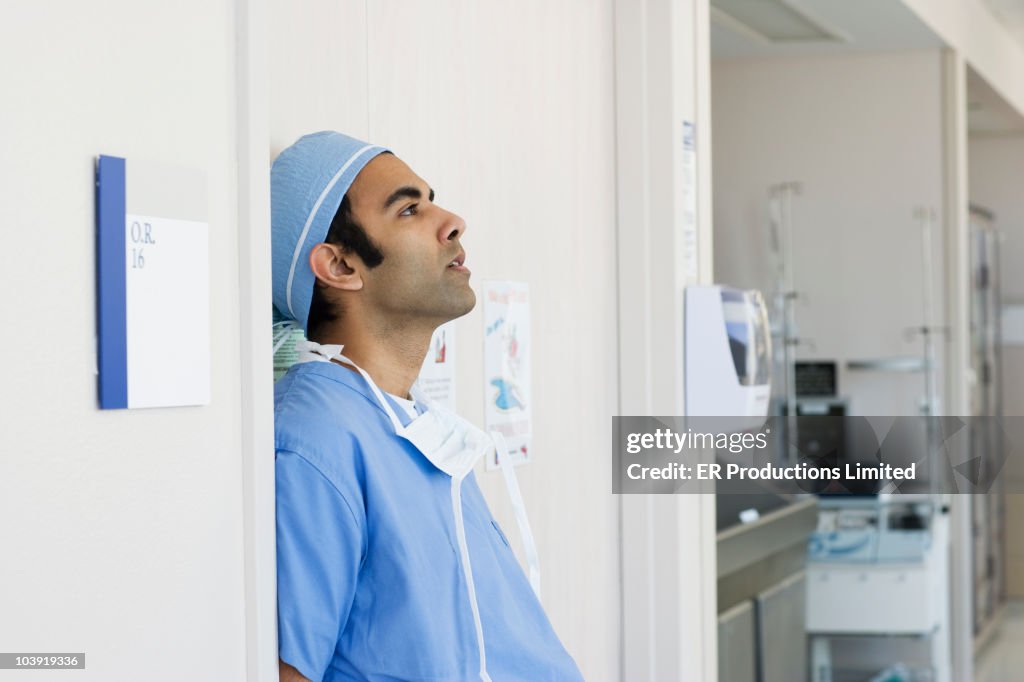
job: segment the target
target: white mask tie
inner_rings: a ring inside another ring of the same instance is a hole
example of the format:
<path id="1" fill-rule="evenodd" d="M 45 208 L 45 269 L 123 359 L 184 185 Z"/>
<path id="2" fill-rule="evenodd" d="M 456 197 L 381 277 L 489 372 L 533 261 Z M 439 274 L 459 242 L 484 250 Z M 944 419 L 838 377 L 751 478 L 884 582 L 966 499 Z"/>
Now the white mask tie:
<path id="1" fill-rule="evenodd" d="M 527 517 L 525 504 L 523 500 L 504 435 L 497 431 L 491 431 L 490 435 L 498 457 L 519 530 L 522 543 L 529 570 L 529 581 L 539 601 L 541 597 L 541 591 L 539 558 L 534 537 Z"/>

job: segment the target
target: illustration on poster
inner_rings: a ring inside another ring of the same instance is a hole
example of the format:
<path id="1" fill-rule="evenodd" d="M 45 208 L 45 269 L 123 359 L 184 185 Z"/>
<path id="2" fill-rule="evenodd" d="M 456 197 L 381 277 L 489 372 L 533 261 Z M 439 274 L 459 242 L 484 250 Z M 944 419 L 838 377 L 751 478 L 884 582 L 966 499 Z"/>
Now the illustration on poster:
<path id="1" fill-rule="evenodd" d="M 501 375 L 491 379 L 490 383 L 496 390 L 493 400 L 493 405 L 502 412 L 526 409 L 526 403 L 518 384 L 518 377 L 521 366 L 521 360 L 519 354 L 519 345 L 516 335 L 516 327 L 512 325 L 503 325 L 505 319 L 500 317 L 489 331 L 495 331 L 499 328 L 505 326 L 501 334 L 502 360 Z"/>
<path id="2" fill-rule="evenodd" d="M 484 381 L 485 421 L 487 429 L 502 433 L 507 440 L 508 454 L 516 465 L 530 460 L 532 394 L 531 389 L 531 358 L 529 289 L 527 283 L 511 281 L 490 281 L 485 283 L 484 298 L 484 347 L 485 366 Z M 496 452 L 488 461 L 488 468 L 497 468 L 500 458 Z"/>
<path id="3" fill-rule="evenodd" d="M 525 405 L 521 400 L 518 387 L 502 378 L 496 378 L 491 380 L 491 385 L 496 387 L 497 391 L 493 402 L 498 409 L 504 411 L 510 411 L 514 409 L 524 409 Z"/>

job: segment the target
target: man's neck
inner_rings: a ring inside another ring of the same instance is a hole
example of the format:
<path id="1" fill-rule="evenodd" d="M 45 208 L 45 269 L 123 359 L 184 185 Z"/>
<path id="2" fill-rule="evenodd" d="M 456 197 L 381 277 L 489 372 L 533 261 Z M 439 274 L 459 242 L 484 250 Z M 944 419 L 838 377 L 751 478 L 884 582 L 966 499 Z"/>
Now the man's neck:
<path id="1" fill-rule="evenodd" d="M 390 327 L 387 332 L 372 332 L 364 328 L 339 330 L 325 335 L 324 344 L 343 344 L 343 354 L 368 374 L 382 391 L 404 398 L 419 375 L 423 361 L 429 347 L 432 331 L 428 328 L 410 328 Z"/>

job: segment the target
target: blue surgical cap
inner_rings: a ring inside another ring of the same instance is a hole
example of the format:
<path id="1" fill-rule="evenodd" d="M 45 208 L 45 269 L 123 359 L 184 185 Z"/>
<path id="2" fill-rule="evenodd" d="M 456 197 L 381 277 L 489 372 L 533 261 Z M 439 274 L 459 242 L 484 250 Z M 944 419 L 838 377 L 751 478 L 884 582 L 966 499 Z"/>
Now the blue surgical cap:
<path id="1" fill-rule="evenodd" d="M 347 191 L 358 174 L 369 161 L 387 149 L 330 130 L 304 136 L 280 153 L 274 162 L 271 171 L 271 212 L 273 303 L 283 317 L 295 320 L 305 331 L 316 278 L 309 265 L 309 257 L 314 246 L 325 240 L 331 223 Z"/>

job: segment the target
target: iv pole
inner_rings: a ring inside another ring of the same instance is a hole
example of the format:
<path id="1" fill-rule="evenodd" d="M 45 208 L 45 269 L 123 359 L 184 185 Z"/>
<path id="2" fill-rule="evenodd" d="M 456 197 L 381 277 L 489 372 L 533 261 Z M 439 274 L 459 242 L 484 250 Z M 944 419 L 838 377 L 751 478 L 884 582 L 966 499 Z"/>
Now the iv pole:
<path id="1" fill-rule="evenodd" d="M 796 417 L 795 348 L 799 341 L 796 335 L 795 304 L 797 296 L 794 283 L 793 230 L 792 219 L 792 199 L 802 191 L 802 183 L 790 181 L 769 186 L 769 227 L 772 249 L 776 256 L 776 279 L 774 308 L 782 326 L 773 334 L 782 350 L 783 380 L 785 399 L 786 429 L 795 429 Z M 797 452 L 793 444 L 786 449 L 790 464 L 795 464 Z"/>
<path id="2" fill-rule="evenodd" d="M 920 413 L 925 418 L 926 438 L 925 442 L 930 485 L 933 500 L 937 499 L 941 487 L 936 479 L 937 469 L 935 448 L 939 442 L 935 430 L 937 425 L 934 418 L 939 412 L 939 398 L 937 394 L 935 335 L 947 331 L 945 327 L 934 325 L 934 314 L 932 292 L 934 284 L 934 257 L 932 238 L 937 219 L 936 210 L 930 207 L 917 207 L 914 212 L 914 217 L 921 229 L 922 258 L 922 325 L 912 331 L 919 333 L 922 339 L 924 386 L 925 394 L 920 406 Z"/>
<path id="3" fill-rule="evenodd" d="M 934 326 L 932 292 L 934 281 L 934 256 L 932 248 L 932 236 L 937 217 L 934 208 L 918 207 L 915 211 L 915 218 L 921 227 L 922 249 L 922 275 L 923 279 L 922 296 L 922 325 L 917 331 L 922 335 L 923 345 L 925 392 L 924 399 L 920 407 L 921 414 L 926 417 L 934 416 L 937 412 L 937 403 L 935 371 L 935 350 L 934 333 L 941 332 L 942 328 Z"/>

